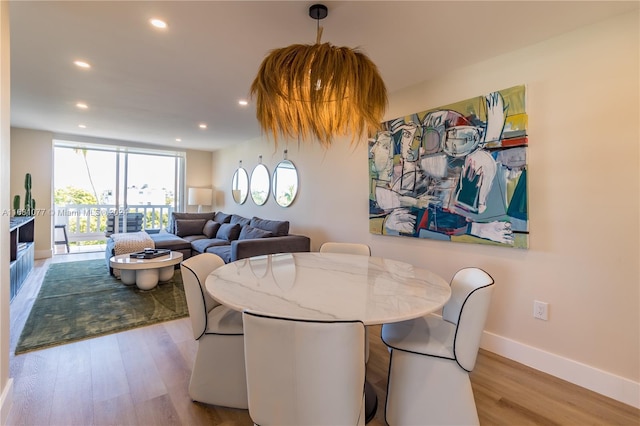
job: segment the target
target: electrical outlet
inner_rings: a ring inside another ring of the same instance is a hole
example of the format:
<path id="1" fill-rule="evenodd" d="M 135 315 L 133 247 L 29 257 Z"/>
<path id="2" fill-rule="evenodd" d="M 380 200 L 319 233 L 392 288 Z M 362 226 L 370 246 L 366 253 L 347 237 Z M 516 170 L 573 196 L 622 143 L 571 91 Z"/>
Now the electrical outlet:
<path id="1" fill-rule="evenodd" d="M 534 301 L 534 305 L 533 314 L 534 318 L 537 318 L 543 320 L 548 320 L 548 303 L 535 300 Z"/>

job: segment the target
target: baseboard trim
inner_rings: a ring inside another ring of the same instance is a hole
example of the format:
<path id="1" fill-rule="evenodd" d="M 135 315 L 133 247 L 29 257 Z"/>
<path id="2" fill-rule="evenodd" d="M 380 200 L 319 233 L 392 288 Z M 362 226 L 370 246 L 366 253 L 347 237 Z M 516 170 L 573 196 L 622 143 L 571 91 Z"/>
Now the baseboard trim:
<path id="1" fill-rule="evenodd" d="M 7 420 L 13 403 L 13 378 L 9 378 L 0 396 L 0 424 L 5 425 L 7 424 Z"/>
<path id="2" fill-rule="evenodd" d="M 38 260 L 39 259 L 45 259 L 53 257 L 53 250 L 51 249 L 47 250 L 36 250 L 34 253 L 34 258 Z"/>
<path id="3" fill-rule="evenodd" d="M 570 359 L 512 340 L 484 331 L 481 343 L 481 348 L 567 381 L 636 408 L 640 408 L 640 383 L 627 379 Z"/>

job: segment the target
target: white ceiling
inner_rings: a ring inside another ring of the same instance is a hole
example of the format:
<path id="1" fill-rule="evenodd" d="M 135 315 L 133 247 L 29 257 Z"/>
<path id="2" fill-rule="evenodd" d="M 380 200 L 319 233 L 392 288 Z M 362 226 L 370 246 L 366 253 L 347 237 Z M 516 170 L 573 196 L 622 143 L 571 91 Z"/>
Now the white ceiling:
<path id="1" fill-rule="evenodd" d="M 240 107 L 236 101 L 246 97 L 260 62 L 270 50 L 296 43 L 314 43 L 317 23 L 307 15 L 312 1 L 10 1 L 11 47 L 11 126 L 52 131 L 56 133 L 194 149 L 211 150 L 260 137 L 253 106 Z M 492 1 L 329 1 L 329 16 L 320 23 L 324 28 L 322 40 L 340 46 L 359 47 L 377 64 L 390 93 L 454 69 L 533 44 L 568 31 L 638 8 L 638 1 Z M 168 21 L 168 29 L 160 32 L 147 23 L 154 16 Z M 77 58 L 92 63 L 92 69 L 83 71 L 72 65 Z M 75 107 L 77 101 L 85 101 L 90 109 L 82 111 Z M 199 122 L 207 122 L 208 130 L 198 129 Z M 79 129 L 79 123 L 87 124 L 87 129 Z"/>

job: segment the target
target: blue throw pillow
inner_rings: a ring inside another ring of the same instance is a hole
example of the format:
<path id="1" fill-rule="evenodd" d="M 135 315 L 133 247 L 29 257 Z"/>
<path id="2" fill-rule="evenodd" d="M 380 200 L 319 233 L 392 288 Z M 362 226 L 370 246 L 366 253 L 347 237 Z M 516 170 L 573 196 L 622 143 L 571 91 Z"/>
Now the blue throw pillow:
<path id="1" fill-rule="evenodd" d="M 230 221 L 232 216 L 233 215 L 222 212 L 216 212 L 213 218 L 215 221 L 222 224 L 231 222 Z"/>
<path id="2" fill-rule="evenodd" d="M 240 224 L 233 224 L 225 223 L 221 224 L 216 234 L 216 238 L 225 240 L 230 241 L 237 240 L 239 236 L 240 232 Z"/>
<path id="3" fill-rule="evenodd" d="M 231 218 L 229 223 L 234 224 L 238 224 L 242 227 L 249 224 L 251 219 L 246 218 L 242 216 L 236 214 L 232 214 Z"/>

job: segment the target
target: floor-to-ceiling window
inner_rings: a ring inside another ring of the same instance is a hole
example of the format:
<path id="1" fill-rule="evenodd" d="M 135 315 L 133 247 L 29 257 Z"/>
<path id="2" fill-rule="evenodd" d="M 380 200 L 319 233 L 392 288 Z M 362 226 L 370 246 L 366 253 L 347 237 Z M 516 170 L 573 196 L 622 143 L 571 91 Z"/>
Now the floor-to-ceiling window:
<path id="1" fill-rule="evenodd" d="M 110 232 L 129 232 L 143 229 L 153 232 L 166 226 L 171 212 L 183 208 L 184 152 L 155 150 L 116 146 L 56 141 L 54 151 L 54 186 L 55 224 L 65 224 L 72 251 L 89 246 L 99 250 Z"/>

